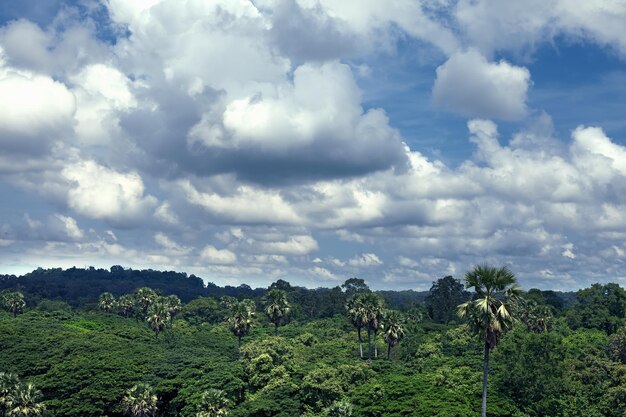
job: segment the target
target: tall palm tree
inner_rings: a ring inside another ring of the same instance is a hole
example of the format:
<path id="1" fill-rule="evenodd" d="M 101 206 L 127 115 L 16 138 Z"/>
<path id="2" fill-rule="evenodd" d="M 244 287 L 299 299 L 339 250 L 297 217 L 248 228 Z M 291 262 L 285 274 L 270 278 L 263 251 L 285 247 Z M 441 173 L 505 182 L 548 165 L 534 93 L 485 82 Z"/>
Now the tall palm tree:
<path id="1" fill-rule="evenodd" d="M 362 336 L 361 333 L 364 326 L 365 328 L 367 321 L 367 316 L 364 303 L 363 302 L 363 293 L 357 293 L 347 300 L 346 307 L 347 313 L 350 320 L 352 324 L 357 330 L 358 340 L 360 353 L 360 357 L 363 358 Z"/>
<path id="2" fill-rule="evenodd" d="M 116 301 L 112 293 L 108 292 L 105 292 L 100 295 L 98 302 L 98 305 L 100 310 L 108 313 L 112 311 L 113 311 L 116 306 Z"/>
<path id="3" fill-rule="evenodd" d="M 371 360 L 371 335 L 374 334 L 374 343 L 375 357 L 377 357 L 377 348 L 376 344 L 378 331 L 382 325 L 382 321 L 384 308 L 384 303 L 382 298 L 378 294 L 372 293 L 366 293 L 362 295 L 362 300 L 364 307 L 364 315 L 366 320 L 365 323 L 368 335 L 368 360 Z"/>
<path id="4" fill-rule="evenodd" d="M 169 320 L 169 316 L 168 307 L 162 300 L 158 300 L 158 301 L 151 305 L 150 305 L 146 319 L 150 327 L 155 333 L 155 337 L 158 339 L 158 334 L 164 330 Z"/>
<path id="5" fill-rule="evenodd" d="M 175 295 L 171 295 L 165 298 L 165 299 L 170 319 L 170 325 L 173 320 L 174 316 L 181 311 L 182 305 L 181 300 Z"/>
<path id="6" fill-rule="evenodd" d="M 390 357 L 391 348 L 395 346 L 402 340 L 405 335 L 404 320 L 402 316 L 396 311 L 391 311 L 386 314 L 385 321 L 384 332 L 383 336 L 385 341 L 387 344 L 387 358 L 389 361 Z"/>
<path id="7" fill-rule="evenodd" d="M 139 311 L 142 315 L 142 318 L 145 318 L 147 313 L 150 306 L 157 301 L 158 297 L 155 291 L 148 287 L 143 287 L 135 290 L 134 295 L 135 301 Z"/>
<path id="8" fill-rule="evenodd" d="M 282 320 L 286 317 L 290 310 L 290 305 L 287 299 L 286 292 L 275 288 L 268 291 L 263 298 L 264 309 L 265 313 L 272 323 L 274 323 L 275 336 L 278 334 L 278 328 Z"/>
<path id="9" fill-rule="evenodd" d="M 36 417 L 43 416 L 45 411 L 45 407 L 41 400 L 41 392 L 34 387 L 30 382 L 26 384 L 19 384 L 9 393 L 5 408 L 5 415 L 8 417 Z"/>
<path id="10" fill-rule="evenodd" d="M 135 300 L 132 294 L 125 294 L 120 296 L 118 300 L 118 304 L 119 312 L 126 318 L 130 317 L 133 313 L 135 309 Z"/>
<path id="11" fill-rule="evenodd" d="M 122 400 L 122 406 L 126 414 L 135 417 L 154 417 L 157 410 L 157 397 L 150 386 L 146 384 L 137 384 L 127 391 Z"/>
<path id="12" fill-rule="evenodd" d="M 516 276 L 506 267 L 497 268 L 487 265 L 478 265 L 465 274 L 466 288 L 475 288 L 474 300 L 458 305 L 457 312 L 459 317 L 467 319 L 470 331 L 479 337 L 484 343 L 482 408 L 482 417 L 486 417 L 487 384 L 488 372 L 489 352 L 495 348 L 502 334 L 512 326 L 516 318 L 513 312 L 514 304 L 519 298 L 521 291 L 516 285 Z"/>
<path id="13" fill-rule="evenodd" d="M 224 391 L 217 389 L 209 389 L 204 391 L 195 417 L 222 417 L 227 415 L 230 402 L 226 397 Z"/>
<path id="14" fill-rule="evenodd" d="M 241 340 L 249 333 L 253 320 L 255 312 L 255 302 L 249 299 L 245 299 L 245 300 L 233 303 L 230 308 L 230 312 L 226 319 L 229 328 L 238 341 L 238 350 L 241 346 Z"/>
<path id="15" fill-rule="evenodd" d="M 18 291 L 10 292 L 5 295 L 4 303 L 8 311 L 12 313 L 14 317 L 23 312 L 26 306 L 25 300 L 24 299 L 24 295 Z"/>

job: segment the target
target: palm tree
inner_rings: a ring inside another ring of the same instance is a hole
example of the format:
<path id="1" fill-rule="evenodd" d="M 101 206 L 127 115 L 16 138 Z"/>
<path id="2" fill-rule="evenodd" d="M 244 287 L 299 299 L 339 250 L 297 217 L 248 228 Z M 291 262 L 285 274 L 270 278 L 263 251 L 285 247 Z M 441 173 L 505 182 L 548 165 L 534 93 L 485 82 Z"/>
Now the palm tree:
<path id="1" fill-rule="evenodd" d="M 163 331 L 167 324 L 169 320 L 169 316 L 168 307 L 162 300 L 158 300 L 158 301 L 151 305 L 150 305 L 146 319 L 151 328 L 155 333 L 157 340 L 159 333 Z"/>
<path id="2" fill-rule="evenodd" d="M 224 391 L 217 389 L 209 389 L 204 391 L 195 417 L 222 417 L 227 415 L 230 402 L 226 397 Z"/>
<path id="3" fill-rule="evenodd" d="M 229 314 L 226 320 L 230 329 L 234 336 L 236 336 L 238 340 L 238 349 L 240 349 L 242 338 L 248 334 L 252 325 L 255 312 L 255 302 L 249 299 L 245 299 L 245 300 L 237 302 L 231 305 Z"/>
<path id="4" fill-rule="evenodd" d="M 128 318 L 133 314 L 135 307 L 135 300 L 132 294 L 123 294 L 118 300 L 118 305 L 119 311 L 124 317 Z"/>
<path id="5" fill-rule="evenodd" d="M 19 384 L 7 395 L 8 401 L 6 402 L 5 415 L 8 417 L 36 417 L 43 416 L 45 411 L 45 407 L 41 400 L 41 392 L 34 387 L 30 382 L 26 384 Z"/>
<path id="6" fill-rule="evenodd" d="M 552 324 L 553 312 L 550 306 L 546 305 L 540 305 L 532 300 L 526 300 L 520 299 L 518 304 L 519 308 L 518 314 L 522 322 L 527 326 L 528 330 L 538 333 L 547 332 L 551 329 Z"/>
<path id="7" fill-rule="evenodd" d="M 374 333 L 374 343 L 375 357 L 377 357 L 377 347 L 376 345 L 378 329 L 382 326 L 382 322 L 384 307 L 384 303 L 381 297 L 374 293 L 366 293 L 362 295 L 362 300 L 364 308 L 364 316 L 366 320 L 365 323 L 368 334 L 368 360 L 371 361 L 371 334 Z"/>
<path id="8" fill-rule="evenodd" d="M 489 352 L 495 348 L 502 334 L 510 328 L 515 320 L 513 312 L 514 304 L 519 298 L 521 291 L 516 285 L 515 275 L 506 267 L 497 268 L 487 265 L 478 265 L 465 274 L 466 288 L 474 288 L 475 294 L 473 300 L 459 305 L 457 311 L 459 317 L 467 319 L 470 331 L 479 337 L 484 343 L 482 410 L 482 417 L 486 417 L 487 382 L 488 372 Z"/>
<path id="9" fill-rule="evenodd" d="M 135 290 L 134 296 L 136 304 L 138 307 L 139 311 L 143 314 L 143 318 L 145 318 L 147 313 L 150 306 L 158 300 L 158 296 L 153 289 L 147 287 L 143 287 Z"/>
<path id="10" fill-rule="evenodd" d="M 349 401 L 345 399 L 338 400 L 334 402 L 328 407 L 326 417 L 351 417 L 353 412 L 353 406 Z"/>
<path id="11" fill-rule="evenodd" d="M 122 406 L 125 412 L 126 413 L 134 417 L 154 417 L 157 410 L 157 397 L 150 386 L 146 384 L 137 384 L 127 391 L 122 400 Z"/>
<path id="12" fill-rule="evenodd" d="M 357 293 L 347 301 L 346 308 L 349 318 L 352 324 L 357 330 L 358 340 L 360 353 L 360 357 L 363 358 L 363 354 L 362 339 L 361 332 L 367 321 L 367 317 L 364 303 L 363 302 L 363 298 L 361 293 Z"/>
<path id="13" fill-rule="evenodd" d="M 175 295 L 171 295 L 165 298 L 165 299 L 170 319 L 170 325 L 172 322 L 174 317 L 177 313 L 181 311 L 182 303 L 181 305 L 181 300 Z"/>
<path id="14" fill-rule="evenodd" d="M 5 295 L 4 303 L 8 311 L 12 313 L 14 317 L 23 312 L 26 305 L 23 294 L 18 291 L 10 292 Z"/>
<path id="15" fill-rule="evenodd" d="M 391 311 L 386 314 L 385 321 L 384 332 L 383 336 L 388 348 L 387 349 L 387 358 L 389 361 L 390 357 L 391 348 L 397 345 L 402 339 L 405 336 L 404 321 L 402 317 L 397 311 Z"/>
<path id="16" fill-rule="evenodd" d="M 4 415 L 4 411 L 5 412 L 10 399 L 11 394 L 19 384 L 19 380 L 16 374 L 10 373 L 0 372 L 0 416 Z"/>
<path id="17" fill-rule="evenodd" d="M 290 305 L 287 299 L 285 291 L 276 288 L 269 290 L 263 298 L 265 313 L 274 325 L 275 335 L 278 335 L 278 328 L 281 322 L 290 311 Z"/>
<path id="18" fill-rule="evenodd" d="M 109 292 L 105 292 L 100 295 L 98 302 L 98 305 L 100 310 L 108 313 L 114 310 L 114 309 L 116 305 L 116 301 L 113 295 Z"/>

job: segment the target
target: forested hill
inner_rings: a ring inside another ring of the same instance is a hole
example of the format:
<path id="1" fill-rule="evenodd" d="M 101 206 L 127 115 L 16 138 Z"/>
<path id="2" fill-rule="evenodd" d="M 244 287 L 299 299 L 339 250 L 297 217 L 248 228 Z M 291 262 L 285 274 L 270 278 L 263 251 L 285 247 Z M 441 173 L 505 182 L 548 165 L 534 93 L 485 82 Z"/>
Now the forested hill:
<path id="1" fill-rule="evenodd" d="M 40 268 L 21 276 L 9 275 L 0 275 L 0 291 L 7 289 L 20 290 L 26 294 L 29 305 L 36 305 L 41 299 L 61 299 L 75 307 L 95 303 L 102 292 L 110 292 L 117 297 L 141 287 L 149 287 L 164 295 L 175 294 L 185 303 L 201 296 L 211 296 L 217 298 L 228 296 L 239 298 L 259 298 L 268 290 L 264 288 L 254 289 L 247 285 L 220 287 L 210 282 L 205 286 L 202 279 L 192 274 L 188 276 L 185 272 L 146 270 L 135 270 L 116 265 L 107 270 L 90 267 L 65 269 L 59 268 L 46 269 Z M 344 314 L 345 295 L 340 287 L 309 289 L 293 286 L 283 280 L 278 280 L 272 286 L 289 292 L 301 307 L 301 312 L 309 318 L 331 317 L 333 314 Z M 416 304 L 424 302 L 428 292 L 408 290 L 396 291 L 379 291 L 391 308 L 406 311 Z M 543 291 L 547 303 L 558 308 L 571 305 L 576 297 L 574 292 L 565 293 L 550 291 Z M 433 277 L 434 282 L 438 277 Z"/>

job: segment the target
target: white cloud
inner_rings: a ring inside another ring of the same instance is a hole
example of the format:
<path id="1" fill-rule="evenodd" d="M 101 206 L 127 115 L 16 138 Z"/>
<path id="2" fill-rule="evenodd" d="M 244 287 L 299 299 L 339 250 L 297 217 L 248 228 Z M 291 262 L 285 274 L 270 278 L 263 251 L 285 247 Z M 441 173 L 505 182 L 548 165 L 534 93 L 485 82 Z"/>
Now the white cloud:
<path id="1" fill-rule="evenodd" d="M 69 184 L 69 188 L 67 196 L 69 206 L 78 213 L 94 219 L 102 219 L 114 224 L 126 224 L 130 222 L 140 221 L 147 211 L 156 205 L 157 199 L 150 195 L 144 195 L 144 184 L 138 173 L 134 172 L 122 173 L 100 165 L 93 161 L 83 161 L 63 168 L 62 174 Z"/>
<path id="2" fill-rule="evenodd" d="M 218 249 L 211 245 L 207 245 L 200 254 L 201 259 L 211 264 L 234 264 L 237 260 L 236 254 L 227 249 Z"/>
<path id="3" fill-rule="evenodd" d="M 348 261 L 348 265 L 355 267 L 364 267 L 379 266 L 383 264 L 383 263 L 376 254 L 372 253 L 364 253 L 353 258 Z"/>
<path id="4" fill-rule="evenodd" d="M 0 65 L 0 106 L 3 110 L 0 114 L 0 146 L 9 150 L 13 147 L 27 146 L 20 143 L 25 136 L 27 141 L 45 144 L 47 138 L 53 133 L 71 127 L 75 110 L 75 97 L 64 85 L 47 76 L 35 74 L 31 72 L 18 70 Z M 21 139 L 13 139 L 16 135 Z"/>
<path id="5" fill-rule="evenodd" d="M 179 184 L 185 192 L 189 202 L 200 206 L 212 215 L 221 220 L 248 223 L 275 223 L 292 224 L 301 222 L 300 217 L 282 197 L 279 192 L 245 185 L 238 186 L 234 193 L 227 195 L 221 195 L 215 192 L 200 192 L 190 182 L 184 181 Z"/>
<path id="6" fill-rule="evenodd" d="M 456 53 L 449 58 L 447 62 L 437 68 L 437 75 L 433 89 L 433 97 L 434 103 L 460 113 L 467 116 L 493 118 L 508 120 L 518 119 L 526 115 L 526 98 L 528 89 L 530 85 L 530 73 L 526 68 L 515 66 L 503 60 L 497 63 L 488 62 L 476 49 L 470 49 L 464 52 Z"/>
<path id="7" fill-rule="evenodd" d="M 285 241 L 256 242 L 253 246 L 258 250 L 262 252 L 271 254 L 294 255 L 306 255 L 319 249 L 318 242 L 310 236 L 306 235 L 296 235 L 290 237 Z"/>
<path id="8" fill-rule="evenodd" d="M 497 0 L 460 0 L 455 7 L 453 13 L 462 34 L 470 44 L 474 45 L 486 54 L 490 54 L 498 50 L 507 50 L 515 52 L 527 53 L 546 42 L 550 42 L 561 34 L 572 38 L 596 42 L 601 45 L 608 45 L 613 47 L 626 57 L 626 28 L 621 24 L 626 17 L 626 7 L 620 2 L 607 2 L 600 0 L 581 2 L 574 0 L 557 0 L 553 1 L 531 0 L 523 2 L 504 2 Z"/>

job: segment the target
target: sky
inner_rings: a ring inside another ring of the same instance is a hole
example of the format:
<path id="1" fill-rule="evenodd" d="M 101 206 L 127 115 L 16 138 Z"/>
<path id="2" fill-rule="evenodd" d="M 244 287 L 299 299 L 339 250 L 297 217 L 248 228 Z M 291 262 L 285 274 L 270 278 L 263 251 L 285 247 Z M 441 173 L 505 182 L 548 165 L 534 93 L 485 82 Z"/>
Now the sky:
<path id="1" fill-rule="evenodd" d="M 278 279 L 309 287 L 333 287 L 354 276 L 364 278 L 373 289 L 428 289 L 434 280 L 449 274 L 459 278 L 475 264 L 508 265 L 524 288 L 575 290 L 599 281 L 626 284 L 626 0 L 529 0 L 522 2 L 498 0 L 26 0 L 0 2 L 0 273 L 22 274 L 38 267 L 122 266 L 188 272 L 216 284 L 266 286 Z"/>

